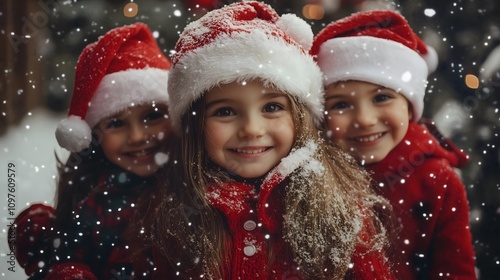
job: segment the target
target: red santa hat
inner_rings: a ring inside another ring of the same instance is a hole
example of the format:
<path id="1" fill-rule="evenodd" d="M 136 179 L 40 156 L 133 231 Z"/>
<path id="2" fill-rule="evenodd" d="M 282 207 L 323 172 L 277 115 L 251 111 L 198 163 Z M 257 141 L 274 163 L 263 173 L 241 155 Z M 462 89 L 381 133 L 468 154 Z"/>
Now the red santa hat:
<path id="1" fill-rule="evenodd" d="M 88 45 L 81 54 L 77 63 L 75 74 L 74 90 L 67 117 L 60 122 L 56 131 L 56 137 L 60 146 L 72 152 L 78 152 L 88 147 L 92 140 L 91 130 L 99 121 L 131 106 L 149 103 L 168 103 L 167 87 L 170 62 L 159 48 L 148 27 L 142 23 L 136 23 L 131 25 L 116 28 L 109 31 L 96 42 Z"/>
<path id="2" fill-rule="evenodd" d="M 404 17 L 394 11 L 384 10 L 377 10 L 357 13 L 338 21 L 332 23 L 319 32 L 315 38 L 310 53 L 314 55 L 323 73 L 324 87 L 339 81 L 356 80 L 377 84 L 397 91 L 404 95 L 412 105 L 413 113 L 413 121 L 417 121 L 421 118 L 423 110 L 423 103 L 428 74 L 436 69 L 438 61 L 437 55 L 434 49 L 426 45 L 413 31 Z"/>
<path id="3" fill-rule="evenodd" d="M 180 130 L 180 117 L 191 107 L 192 103 L 201 97 L 206 91 L 219 84 L 226 84 L 231 82 L 258 79 L 296 97 L 308 107 L 319 124 L 323 116 L 323 92 L 321 71 L 308 52 L 312 42 L 313 34 L 310 25 L 293 14 L 286 14 L 280 17 L 268 4 L 252 1 L 246 1 L 232 4 L 210 12 L 186 27 L 180 36 L 175 48 L 176 52 L 172 58 L 173 66 L 170 72 L 170 79 L 168 90 L 172 104 L 170 114 L 175 127 Z"/>

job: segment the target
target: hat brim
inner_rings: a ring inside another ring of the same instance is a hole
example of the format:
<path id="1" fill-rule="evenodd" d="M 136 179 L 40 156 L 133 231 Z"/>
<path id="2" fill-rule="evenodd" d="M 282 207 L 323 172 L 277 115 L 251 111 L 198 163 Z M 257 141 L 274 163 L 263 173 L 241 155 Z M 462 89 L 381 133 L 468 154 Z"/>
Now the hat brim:
<path id="1" fill-rule="evenodd" d="M 168 103 L 169 97 L 167 93 L 168 77 L 169 75 L 167 70 L 155 68 L 146 68 L 142 69 L 130 69 L 106 75 L 102 80 L 90 102 L 89 108 L 85 119 L 90 127 L 94 127 L 99 121 L 123 110 L 131 106 L 153 103 Z"/>
<path id="2" fill-rule="evenodd" d="M 183 114 L 189 109 L 193 102 L 197 100 L 207 91 L 219 84 L 226 84 L 237 81 L 260 79 L 267 85 L 271 85 L 282 91 L 295 96 L 301 101 L 305 103 L 318 123 L 323 119 L 323 89 L 321 72 L 311 56 L 303 52 L 298 48 L 289 44 L 278 38 L 271 37 L 259 30 L 254 30 L 250 32 L 242 32 L 222 35 L 209 44 L 185 54 L 170 71 L 170 81 L 168 90 L 171 98 L 171 115 L 175 127 L 180 130 L 180 120 Z"/>
<path id="3" fill-rule="evenodd" d="M 383 86 L 394 90 L 401 93 L 411 102 L 413 111 L 413 120 L 417 121 L 421 118 L 423 110 L 423 103 L 427 81 L 428 69 L 425 60 L 418 53 L 402 44 L 389 40 L 368 36 L 357 36 L 355 37 L 344 37 L 331 39 L 324 42 L 320 48 L 317 59 L 320 68 L 323 73 L 324 83 L 325 87 L 337 82 L 342 81 L 354 80 L 367 82 Z"/>

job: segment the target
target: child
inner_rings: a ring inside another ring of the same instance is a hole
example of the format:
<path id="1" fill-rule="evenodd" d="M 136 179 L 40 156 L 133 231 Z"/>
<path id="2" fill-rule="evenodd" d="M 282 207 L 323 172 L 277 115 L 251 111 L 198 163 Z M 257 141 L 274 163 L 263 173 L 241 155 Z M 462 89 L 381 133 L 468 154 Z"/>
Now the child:
<path id="1" fill-rule="evenodd" d="M 155 183 L 155 171 L 168 160 L 167 148 L 175 138 L 171 132 L 171 123 L 168 117 L 168 96 L 166 90 L 170 62 L 160 50 L 148 27 L 142 22 L 110 30 L 96 42 L 89 45 L 83 50 L 76 67 L 74 91 L 67 118 L 58 125 L 56 136 L 60 145 L 72 152 L 64 166 L 60 167 L 55 218 L 45 220 L 46 226 L 55 227 L 60 233 L 56 236 L 42 236 L 41 245 L 49 252 L 54 252 L 50 247 L 53 243 L 57 252 L 49 264 L 46 258 L 40 276 L 47 272 L 47 268 L 51 267 L 46 279 L 75 279 L 73 275 L 82 275 L 83 279 L 110 279 L 114 277 L 127 277 L 139 272 L 145 276 L 155 269 L 144 260 L 144 266 L 136 270 L 132 265 L 136 246 L 128 241 L 124 233 L 136 213 L 134 208 L 139 196 L 146 197 Z M 30 264 L 38 260 L 32 259 Z"/>
<path id="2" fill-rule="evenodd" d="M 395 263 L 395 272 L 400 279 L 474 279 L 474 255 L 468 217 L 468 203 L 464 187 L 452 167 L 462 167 L 469 158 L 444 137 L 434 138 L 437 129 L 418 123 L 422 116 L 424 95 L 429 71 L 433 71 L 437 63 L 437 55 L 419 39 L 402 16 L 392 11 L 372 11 L 358 13 L 326 26 L 315 38 L 311 52 L 316 58 L 323 73 L 326 90 L 325 106 L 327 114 L 326 125 L 332 139 L 342 147 L 354 153 L 372 175 L 374 189 L 390 201 L 402 228 L 395 241 L 390 239 Z"/>
<path id="3" fill-rule="evenodd" d="M 183 278 L 250 279 L 390 279 L 391 275 L 381 250 L 385 235 L 371 208 L 385 202 L 371 193 L 365 176 L 349 156 L 326 144 L 314 124 L 320 125 L 323 113 L 321 72 L 307 51 L 313 36 L 309 25 L 294 15 L 278 16 L 271 7 L 260 2 L 246 1 L 232 4 L 208 13 L 185 28 L 176 45 L 168 91 L 172 102 L 171 117 L 175 128 L 182 132 L 182 176 L 176 176 L 177 187 L 170 189 L 160 187 L 166 197 L 159 206 L 152 234 L 159 251 L 168 258 L 170 266 L 165 266 L 165 274 Z"/>

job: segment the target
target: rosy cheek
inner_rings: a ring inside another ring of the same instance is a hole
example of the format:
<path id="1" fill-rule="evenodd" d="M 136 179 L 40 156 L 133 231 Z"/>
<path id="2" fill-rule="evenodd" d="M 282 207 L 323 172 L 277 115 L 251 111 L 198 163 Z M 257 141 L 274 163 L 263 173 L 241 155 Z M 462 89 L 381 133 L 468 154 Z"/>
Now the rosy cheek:
<path id="1" fill-rule="evenodd" d="M 331 136 L 334 137 L 338 138 L 343 136 L 344 135 L 346 130 L 344 126 L 340 125 L 337 123 L 329 122 L 327 129 Z"/>
<path id="2" fill-rule="evenodd" d="M 346 151 L 353 152 L 355 152 L 355 148 L 345 141 L 343 140 L 339 140 L 341 141 L 338 141 L 339 146 Z"/>
<path id="3" fill-rule="evenodd" d="M 332 130 L 329 128 L 327 128 L 326 132 L 326 136 L 334 142 L 340 143 L 342 140 L 344 135 L 341 131 L 336 129 Z"/>
<path id="4" fill-rule="evenodd" d="M 293 123 L 293 121 L 289 120 L 285 120 L 279 119 L 281 120 L 277 120 L 271 123 L 270 127 L 274 127 L 275 131 L 278 132 L 282 132 L 287 131 L 294 130 Z"/>

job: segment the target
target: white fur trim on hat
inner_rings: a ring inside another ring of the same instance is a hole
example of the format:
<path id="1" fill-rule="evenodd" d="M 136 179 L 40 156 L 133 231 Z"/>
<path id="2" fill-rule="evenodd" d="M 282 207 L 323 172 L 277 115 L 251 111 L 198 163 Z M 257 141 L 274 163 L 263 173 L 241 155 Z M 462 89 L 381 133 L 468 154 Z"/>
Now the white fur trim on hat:
<path id="1" fill-rule="evenodd" d="M 421 118 L 423 111 L 423 101 L 427 83 L 428 67 L 425 60 L 415 51 L 395 41 L 368 36 L 358 36 L 356 37 L 344 37 L 331 39 L 322 44 L 317 58 L 320 68 L 324 75 L 324 83 L 325 87 L 339 81 L 356 80 L 368 82 L 375 84 L 381 85 L 399 92 L 405 96 L 412 105 L 413 113 L 413 121 L 417 121 Z"/>
<path id="2" fill-rule="evenodd" d="M 130 69 L 109 74 L 103 78 L 90 102 L 88 111 L 85 119 L 88 123 L 90 127 L 94 127 L 102 119 L 119 112 L 131 106 L 145 104 L 154 102 L 157 103 L 167 103 L 169 99 L 167 92 L 168 76 L 168 71 L 155 68 L 146 68 L 142 69 Z"/>
<path id="3" fill-rule="evenodd" d="M 268 85 L 272 85 L 282 91 L 295 96 L 306 105 L 314 117 L 316 124 L 320 123 L 323 117 L 323 106 L 324 94 L 320 70 L 310 55 L 301 51 L 301 49 L 286 42 L 280 38 L 271 36 L 258 29 L 254 29 L 249 33 L 245 32 L 222 35 L 209 44 L 198 48 L 183 55 L 175 66 L 170 69 L 170 81 L 168 90 L 171 101 L 170 111 L 173 123 L 176 129 L 180 130 L 180 120 L 182 116 L 190 107 L 199 98 L 207 91 L 219 84 L 226 84 L 236 81 L 252 80 L 258 78 Z"/>

